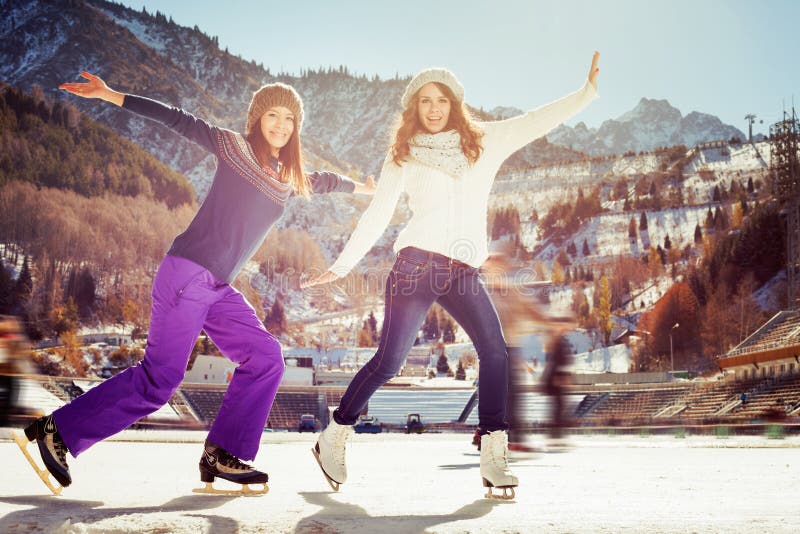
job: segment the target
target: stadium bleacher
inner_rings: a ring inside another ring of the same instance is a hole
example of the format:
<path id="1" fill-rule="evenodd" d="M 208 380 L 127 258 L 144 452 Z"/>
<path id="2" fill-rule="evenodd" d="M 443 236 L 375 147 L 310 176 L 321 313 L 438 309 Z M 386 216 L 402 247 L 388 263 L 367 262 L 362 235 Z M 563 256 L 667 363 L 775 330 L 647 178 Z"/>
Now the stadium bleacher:
<path id="1" fill-rule="evenodd" d="M 738 380 L 733 377 L 711 382 L 679 382 L 655 384 L 610 384 L 590 386 L 575 385 L 566 387 L 566 400 L 574 425 L 661 425 L 715 422 L 742 422 L 779 417 L 800 419 L 800 373 L 797 366 L 788 371 L 777 375 Z M 367 408 L 368 413 L 389 424 L 401 424 L 409 412 L 421 413 L 425 422 L 446 428 L 454 426 L 473 392 L 472 388 L 438 388 L 408 386 L 381 388 L 372 398 Z M 341 386 L 284 386 L 279 389 L 267 423 L 272 429 L 296 429 L 300 416 L 307 413 L 315 415 L 325 424 L 327 407 L 338 405 L 345 389 Z M 208 426 L 214 421 L 226 391 L 226 385 L 183 384 L 169 402 L 173 420 Z M 77 386 L 86 382 L 64 377 L 32 377 L 31 391 L 40 391 L 42 400 L 47 397 L 46 412 L 78 396 L 83 390 Z M 534 427 L 546 423 L 550 400 L 534 386 L 529 386 L 521 397 L 526 420 Z M 475 407 L 462 425 L 477 425 L 478 411 Z M 741 394 L 746 393 L 746 401 L 742 403 Z"/>

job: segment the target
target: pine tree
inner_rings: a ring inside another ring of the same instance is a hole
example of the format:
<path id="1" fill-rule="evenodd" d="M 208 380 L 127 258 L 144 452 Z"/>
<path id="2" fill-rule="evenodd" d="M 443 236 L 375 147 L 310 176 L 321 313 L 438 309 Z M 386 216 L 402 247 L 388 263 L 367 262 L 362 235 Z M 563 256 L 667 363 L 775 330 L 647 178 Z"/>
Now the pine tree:
<path id="1" fill-rule="evenodd" d="M 30 270 L 28 257 L 26 256 L 24 259 L 22 268 L 15 284 L 13 294 L 13 302 L 12 307 L 16 310 L 21 310 L 27 306 L 31 296 L 33 288 L 32 276 Z"/>
<path id="2" fill-rule="evenodd" d="M 283 306 L 281 303 L 279 298 L 276 298 L 271 308 L 264 319 L 265 328 L 276 337 L 280 336 L 287 330 L 287 323 Z"/>
<path id="3" fill-rule="evenodd" d="M 367 322 L 369 329 L 370 336 L 373 344 L 377 344 L 378 340 L 377 320 L 376 319 L 373 312 L 371 311 L 368 317 Z"/>
<path id="4" fill-rule="evenodd" d="M 588 300 L 583 290 L 575 290 L 572 297 L 571 308 L 581 325 L 585 324 L 590 314 L 590 309 Z"/>
<path id="5" fill-rule="evenodd" d="M 700 227 L 699 223 L 697 223 L 695 228 L 694 235 L 694 241 L 697 245 L 698 244 L 702 243 L 702 231 Z"/>
<path id="6" fill-rule="evenodd" d="M 660 255 L 656 248 L 651 246 L 650 249 L 647 260 L 649 270 L 652 277 L 656 277 L 661 274 L 663 265 L 661 261 Z"/>
<path id="7" fill-rule="evenodd" d="M 658 245 L 656 249 L 658 255 L 662 266 L 666 265 L 666 254 L 664 250 L 661 246 L 662 245 Z"/>
<path id="8" fill-rule="evenodd" d="M 586 239 L 584 239 L 583 244 L 582 251 L 582 255 L 585 257 L 590 255 L 591 253 Z"/>
<path id="9" fill-rule="evenodd" d="M 577 256 L 577 250 L 575 246 L 574 242 L 571 241 L 567 247 L 566 251 L 569 255 L 573 257 L 573 258 Z"/>
<path id="10" fill-rule="evenodd" d="M 466 379 L 466 375 L 464 367 L 462 362 L 459 360 L 456 372 L 455 373 L 455 380 L 459 380 L 462 381 Z"/>
<path id="11" fill-rule="evenodd" d="M 717 206 L 714 215 L 714 228 L 723 231 L 728 229 L 729 225 L 728 217 L 726 211 L 719 206 Z"/>
<path id="12" fill-rule="evenodd" d="M 631 217 L 630 221 L 629 222 L 628 232 L 628 236 L 631 240 L 635 240 L 637 236 L 636 229 L 636 222 L 634 217 Z"/>
<path id="13" fill-rule="evenodd" d="M 75 301 L 78 311 L 78 315 L 82 318 L 87 318 L 91 316 L 95 305 L 96 295 L 96 284 L 93 276 L 91 272 L 88 268 L 84 268 L 79 273 L 75 273 L 73 286 L 70 295 Z"/>
<path id="14" fill-rule="evenodd" d="M 556 261 L 553 263 L 558 263 L 561 267 L 565 267 L 571 264 L 571 262 L 568 257 L 566 252 L 562 247 L 559 251 L 556 257 Z"/>
<path id="15" fill-rule="evenodd" d="M 455 333 L 454 324 L 452 320 L 448 318 L 445 324 L 442 335 L 442 339 L 444 343 L 455 343 Z"/>
<path id="16" fill-rule="evenodd" d="M 372 337 L 366 320 L 360 330 L 359 329 L 357 342 L 359 347 L 367 347 L 372 346 Z"/>
<path id="17" fill-rule="evenodd" d="M 437 367 L 437 373 L 444 374 L 448 374 L 450 371 L 448 360 L 445 354 L 443 352 L 439 358 L 437 362 L 436 369 Z"/>
<path id="18" fill-rule="evenodd" d="M 664 242 L 664 249 L 667 250 L 671 249 L 672 243 L 671 245 L 671 241 L 669 235 L 665 235 Z"/>
<path id="19" fill-rule="evenodd" d="M 11 312 L 13 297 L 14 282 L 11 276 L 5 267 L 1 258 L 0 261 L 0 314 L 6 314 Z"/>
<path id="20" fill-rule="evenodd" d="M 428 312 L 424 321 L 422 329 L 424 339 L 429 341 L 434 340 L 438 340 L 440 336 L 439 323 L 438 317 L 435 308 L 431 308 Z"/>
<path id="21" fill-rule="evenodd" d="M 644 231 L 648 229 L 648 221 L 647 217 L 646 212 L 642 211 L 641 213 L 639 225 L 639 229 L 640 231 Z"/>
<path id="22" fill-rule="evenodd" d="M 553 264 L 551 275 L 551 282 L 554 286 L 558 286 L 563 285 L 565 280 L 563 268 L 559 262 L 555 261 Z"/>
<path id="23" fill-rule="evenodd" d="M 597 307 L 595 309 L 595 313 L 600 331 L 603 336 L 605 346 L 608 346 L 610 342 L 610 337 L 613 326 L 611 319 L 611 294 L 608 280 L 605 276 L 601 276 L 599 283 L 599 288 L 595 291 L 599 291 L 599 298 Z"/>
<path id="24" fill-rule="evenodd" d="M 709 207 L 707 211 L 706 217 L 705 220 L 704 225 L 707 231 L 715 229 L 714 228 L 714 215 L 710 207 Z"/>

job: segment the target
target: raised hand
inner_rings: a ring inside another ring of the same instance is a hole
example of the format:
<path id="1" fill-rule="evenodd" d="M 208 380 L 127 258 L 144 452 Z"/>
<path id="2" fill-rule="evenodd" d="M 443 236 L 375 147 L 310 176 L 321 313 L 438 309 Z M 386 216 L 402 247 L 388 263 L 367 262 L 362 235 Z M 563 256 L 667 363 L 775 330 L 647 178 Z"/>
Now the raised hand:
<path id="1" fill-rule="evenodd" d="M 591 66 L 589 70 L 588 79 L 595 89 L 597 91 L 597 77 L 599 73 L 599 69 L 598 65 L 600 53 L 598 51 L 594 51 L 593 57 Z"/>
<path id="2" fill-rule="evenodd" d="M 354 192 L 356 193 L 370 195 L 374 195 L 377 186 L 373 175 L 369 175 L 365 180 L 363 184 L 357 182 Z"/>
<path id="3" fill-rule="evenodd" d="M 64 90 L 72 94 L 85 98 L 98 98 L 121 106 L 124 95 L 109 88 L 105 82 L 99 77 L 84 71 L 79 75 L 89 81 L 85 83 L 62 83 L 58 88 Z"/>

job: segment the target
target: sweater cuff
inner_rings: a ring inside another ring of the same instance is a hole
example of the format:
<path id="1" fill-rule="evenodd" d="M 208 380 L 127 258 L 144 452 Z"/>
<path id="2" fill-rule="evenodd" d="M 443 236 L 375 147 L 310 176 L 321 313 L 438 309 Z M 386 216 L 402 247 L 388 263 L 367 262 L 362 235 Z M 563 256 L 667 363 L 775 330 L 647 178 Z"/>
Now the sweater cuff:
<path id="1" fill-rule="evenodd" d="M 136 95 L 125 93 L 122 108 L 138 114 L 147 116 L 151 115 L 153 111 L 157 112 L 161 109 L 167 108 L 168 106 L 152 99 Z"/>
<path id="2" fill-rule="evenodd" d="M 587 93 L 590 101 L 600 97 L 598 90 L 599 89 L 594 88 L 596 87 L 590 83 L 587 78 L 587 80 L 585 83 L 585 87 L 584 89 Z"/>
<path id="3" fill-rule="evenodd" d="M 355 189 L 356 184 L 352 179 L 347 176 L 340 175 L 340 183 L 336 190 L 338 192 L 353 193 Z"/>

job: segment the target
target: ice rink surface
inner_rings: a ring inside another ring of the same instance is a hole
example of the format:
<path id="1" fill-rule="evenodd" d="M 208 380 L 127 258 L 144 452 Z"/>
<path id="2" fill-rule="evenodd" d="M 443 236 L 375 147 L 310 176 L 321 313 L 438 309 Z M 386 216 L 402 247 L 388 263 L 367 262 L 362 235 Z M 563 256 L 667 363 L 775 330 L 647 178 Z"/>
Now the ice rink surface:
<path id="1" fill-rule="evenodd" d="M 270 473 L 270 494 L 258 497 L 198 496 L 190 491 L 200 485 L 197 466 L 204 436 L 196 432 L 126 432 L 87 451 L 78 459 L 69 459 L 74 483 L 58 497 L 51 496 L 5 431 L 0 428 L 0 533 L 54 532 L 59 533 L 199 533 L 294 532 L 298 533 L 533 532 L 699 532 L 753 533 L 800 532 L 800 515 L 797 511 L 800 475 L 800 438 L 773 440 L 762 437 L 685 437 L 591 436 L 571 438 L 572 447 L 564 452 L 540 452 L 511 463 L 521 482 L 513 502 L 485 499 L 479 471 L 479 454 L 465 434 L 404 435 L 400 434 L 354 435 L 347 448 L 349 479 L 338 494 L 329 489 L 310 451 L 317 434 L 266 433 L 254 465 Z"/>

